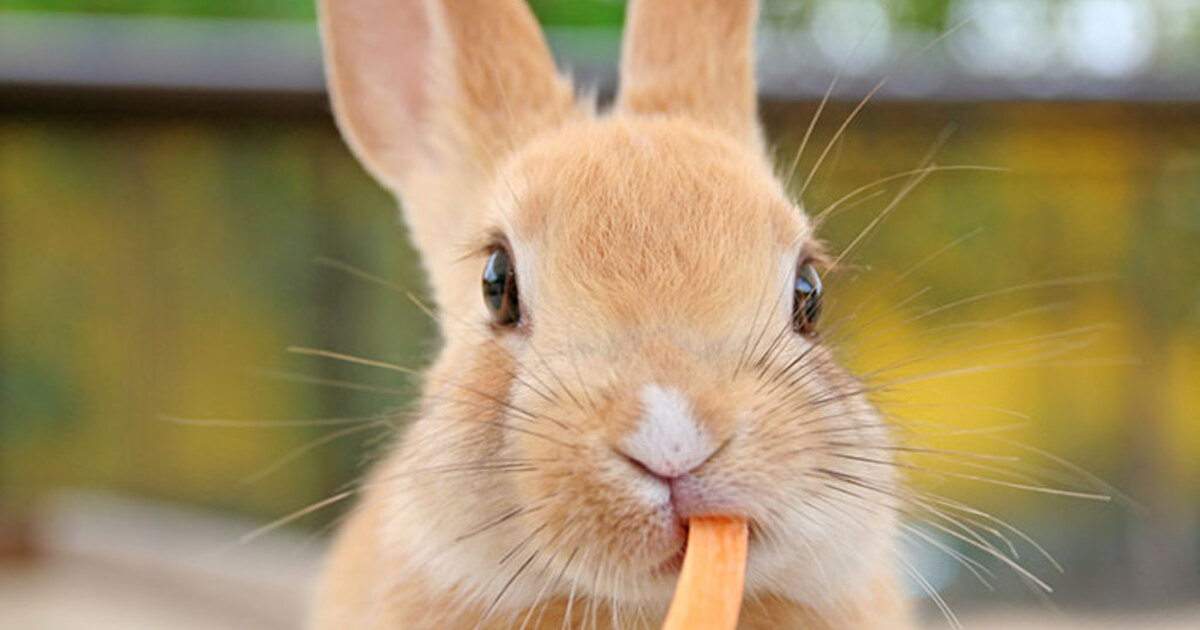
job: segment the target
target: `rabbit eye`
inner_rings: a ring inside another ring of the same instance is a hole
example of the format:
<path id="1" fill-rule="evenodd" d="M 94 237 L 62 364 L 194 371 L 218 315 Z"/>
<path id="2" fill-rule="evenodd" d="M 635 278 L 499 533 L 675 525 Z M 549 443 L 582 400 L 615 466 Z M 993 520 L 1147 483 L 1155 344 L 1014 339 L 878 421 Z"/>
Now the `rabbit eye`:
<path id="1" fill-rule="evenodd" d="M 798 267 L 794 284 L 793 327 L 796 332 L 807 335 L 813 334 L 822 310 L 822 298 L 823 288 L 821 280 L 813 264 L 806 261 Z"/>
<path id="2" fill-rule="evenodd" d="M 483 296 L 491 314 L 493 322 L 498 326 L 511 327 L 520 323 L 521 317 L 518 298 L 518 292 L 514 266 L 508 251 L 502 247 L 498 247 L 490 254 L 483 272 L 482 281 Z"/>

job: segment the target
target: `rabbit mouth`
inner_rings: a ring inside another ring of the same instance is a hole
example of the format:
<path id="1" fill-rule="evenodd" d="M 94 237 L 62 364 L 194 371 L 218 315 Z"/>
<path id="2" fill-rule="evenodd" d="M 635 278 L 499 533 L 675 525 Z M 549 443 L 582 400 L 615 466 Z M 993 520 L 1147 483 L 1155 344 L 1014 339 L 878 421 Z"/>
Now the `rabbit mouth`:
<path id="1" fill-rule="evenodd" d="M 655 567 L 651 572 L 654 576 L 665 575 L 677 575 L 681 571 L 686 551 L 686 541 L 681 548 L 666 560 Z"/>
<path id="2" fill-rule="evenodd" d="M 680 573 L 687 551 L 690 531 L 690 527 L 686 519 L 680 519 L 682 535 L 680 542 L 673 552 L 664 560 L 652 568 L 650 572 L 653 577 L 665 576 L 674 577 Z M 755 547 L 758 534 L 758 527 L 752 520 L 749 524 L 749 547 Z"/>
<path id="3" fill-rule="evenodd" d="M 666 537 L 661 556 L 662 560 L 649 562 L 648 572 L 651 577 L 673 577 L 679 573 L 687 547 L 689 529 L 686 519 L 680 519 L 668 506 L 662 507 L 660 513 L 665 517 L 663 526 L 666 531 L 660 532 L 649 532 L 651 538 Z"/>

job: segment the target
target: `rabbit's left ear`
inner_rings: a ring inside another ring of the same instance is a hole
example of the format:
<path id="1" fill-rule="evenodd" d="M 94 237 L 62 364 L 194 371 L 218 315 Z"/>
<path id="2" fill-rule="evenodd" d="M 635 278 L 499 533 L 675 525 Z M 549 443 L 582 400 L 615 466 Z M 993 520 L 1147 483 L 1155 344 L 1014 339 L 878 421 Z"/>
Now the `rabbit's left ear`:
<path id="1" fill-rule="evenodd" d="M 659 113 L 684 114 L 756 147 L 761 146 L 761 131 L 757 120 L 754 35 L 758 12 L 758 0 L 631 0 L 627 12 L 620 77 L 619 110 L 636 114 Z"/>
<path id="2" fill-rule="evenodd" d="M 523 0 L 319 0 L 320 23 L 333 112 L 349 145 L 368 171 L 401 199 L 413 240 L 423 255 L 439 305 L 446 306 L 450 288 L 458 285 L 449 275 L 465 241 L 480 227 L 481 205 L 476 193 L 490 181 L 503 158 L 536 134 L 559 123 L 576 111 L 572 86 L 559 75 L 537 21 Z"/>
<path id="3" fill-rule="evenodd" d="M 528 136 L 564 114 L 574 103 L 570 84 L 559 75 L 539 27 L 524 0 L 318 0 L 325 61 L 334 111 L 349 143 L 374 176 L 403 196 L 410 184 L 405 180 L 426 165 L 472 171 L 477 163 L 497 160 Z M 460 176 L 469 177 L 479 173 L 463 172 Z"/>

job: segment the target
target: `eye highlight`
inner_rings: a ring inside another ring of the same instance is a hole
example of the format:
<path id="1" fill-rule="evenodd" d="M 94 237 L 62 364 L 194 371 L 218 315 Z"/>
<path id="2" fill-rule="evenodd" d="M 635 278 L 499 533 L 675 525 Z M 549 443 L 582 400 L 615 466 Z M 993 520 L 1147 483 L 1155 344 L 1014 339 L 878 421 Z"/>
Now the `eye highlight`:
<path id="1" fill-rule="evenodd" d="M 816 332 L 816 324 L 820 317 L 822 309 L 823 286 L 820 277 L 811 261 L 804 261 L 798 266 L 794 283 L 794 300 L 792 314 L 794 330 L 800 334 L 811 335 Z"/>
<path id="2" fill-rule="evenodd" d="M 520 323 L 521 318 L 515 270 L 511 257 L 507 249 L 503 247 L 497 247 L 490 254 L 482 274 L 482 287 L 484 299 L 492 316 L 492 320 L 495 325 L 505 327 L 513 327 Z"/>

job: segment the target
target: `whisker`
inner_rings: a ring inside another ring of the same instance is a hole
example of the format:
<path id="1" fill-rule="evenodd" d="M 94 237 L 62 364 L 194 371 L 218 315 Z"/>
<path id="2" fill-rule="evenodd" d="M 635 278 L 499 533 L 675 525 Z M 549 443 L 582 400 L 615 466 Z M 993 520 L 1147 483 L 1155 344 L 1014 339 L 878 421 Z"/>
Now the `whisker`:
<path id="1" fill-rule="evenodd" d="M 537 501 L 530 505 L 519 506 L 486 521 L 482 524 L 472 528 L 465 533 L 459 535 L 454 538 L 454 543 L 458 544 L 510 521 L 515 518 L 539 511 L 549 505 L 558 493 L 554 493 Z"/>
<path id="2" fill-rule="evenodd" d="M 1068 286 L 1111 281 L 1113 277 L 1109 274 L 1087 274 L 1075 276 L 1049 279 L 1013 285 L 955 300 L 929 309 L 921 313 L 894 323 L 880 330 L 874 332 L 865 339 L 857 341 L 860 344 L 900 327 L 910 325 L 929 318 L 937 314 L 998 297 L 1034 290 L 1046 288 L 1059 288 Z"/>
<path id="3" fill-rule="evenodd" d="M 901 522 L 901 529 L 919 538 L 935 548 L 945 553 L 965 568 L 982 584 L 990 591 L 994 592 L 995 588 L 989 578 L 995 579 L 995 574 L 979 562 L 957 551 L 933 537 L 923 532 L 918 528 Z"/>
<path id="4" fill-rule="evenodd" d="M 856 55 L 858 51 L 878 25 L 877 19 L 860 37 L 856 43 L 839 65 L 825 91 L 814 115 L 807 126 L 805 133 L 789 168 L 785 183 L 785 188 L 790 188 L 798 167 L 799 163 L 814 130 L 841 76 L 850 60 Z"/>
<path id="5" fill-rule="evenodd" d="M 953 630 L 962 630 L 962 625 L 953 611 L 944 599 L 920 572 L 910 563 L 902 557 L 896 558 L 905 572 L 929 597 L 945 618 Z"/>
<path id="6" fill-rule="evenodd" d="M 238 540 L 238 544 L 246 544 L 264 535 L 299 519 L 307 515 L 340 502 L 355 495 L 359 490 L 353 489 L 338 493 L 293 512 L 283 517 L 270 522 L 243 535 Z"/>
<path id="7" fill-rule="evenodd" d="M 851 251 L 869 235 L 890 213 L 896 207 L 923 181 L 932 173 L 930 165 L 922 166 L 920 171 L 909 179 L 892 199 L 856 237 L 842 251 L 834 260 L 831 266 L 836 268 L 846 256 Z"/>
<path id="8" fill-rule="evenodd" d="M 1066 572 L 1063 566 L 1040 544 L 1033 538 L 1020 529 L 997 517 L 984 511 L 932 493 L 922 492 L 920 497 L 938 503 L 946 507 L 976 516 L 994 524 L 1018 537 L 1027 544 L 1031 546 L 1061 574 Z"/>
<path id="9" fill-rule="evenodd" d="M 886 84 L 891 77 L 890 73 L 882 79 L 863 97 L 837 129 L 820 154 L 804 180 L 796 197 L 802 198 L 817 174 L 830 151 L 842 136 L 847 128 L 869 102 Z"/>
<path id="10" fill-rule="evenodd" d="M 897 462 L 878 460 L 871 458 L 834 452 L 833 456 L 868 464 L 884 465 L 937 475 L 975 481 L 993 485 L 1045 494 L 1105 502 L 1111 501 L 1111 497 L 1101 494 L 1078 491 L 1012 482 L 954 471 L 936 469 Z"/>
<path id="11" fill-rule="evenodd" d="M 271 428 L 284 428 L 328 426 L 360 425 L 366 423 L 374 423 L 380 421 L 377 415 L 358 417 L 341 417 L 300 420 L 246 420 L 222 418 L 187 418 L 163 415 L 156 417 L 161 421 L 171 424 L 186 426 L 221 428 L 250 428 L 254 429 Z"/>
<path id="12" fill-rule="evenodd" d="M 981 523 L 974 519 L 955 515 L 931 505 L 914 497 L 909 497 L 909 503 L 926 511 L 982 544 L 995 547 L 991 542 L 974 528 L 977 528 L 1001 541 L 1005 546 L 1009 556 L 1016 560 L 1020 560 L 1020 554 L 1014 543 L 998 529 Z"/>
<path id="13" fill-rule="evenodd" d="M 528 568 L 540 554 L 540 550 L 535 549 L 509 578 L 499 592 L 492 601 L 475 627 L 480 628 L 491 616 L 497 609 L 504 597 L 515 582 Z"/>
<path id="14" fill-rule="evenodd" d="M 350 427 L 335 431 L 315 439 L 297 448 L 278 458 L 266 466 L 242 479 L 241 484 L 252 484 L 283 468 L 288 464 L 298 459 L 302 456 L 322 446 L 343 438 L 361 433 L 369 429 L 378 428 L 382 426 L 391 427 L 391 423 L 385 419 L 377 422 Z"/>
<path id="15" fill-rule="evenodd" d="M 414 376 L 425 377 L 445 383 L 486 399 L 503 407 L 532 421 L 542 418 L 556 422 L 561 427 L 569 430 L 574 429 L 560 420 L 541 414 L 535 414 L 519 407 L 510 402 L 446 378 L 439 378 L 432 375 L 425 374 L 413 369 L 386 362 L 321 349 L 292 346 L 287 351 L 297 354 L 327 358 L 370 367 L 375 367 L 395 371 Z M 562 443 L 546 436 L 541 436 L 547 439 Z M 507 427 L 516 430 L 515 426 L 507 425 Z"/>
<path id="16" fill-rule="evenodd" d="M 945 534 L 973 547 L 1003 563 L 1019 575 L 1033 584 L 1046 593 L 1054 593 L 1054 588 L 1012 559 L 1000 552 L 990 545 L 983 545 L 955 531 L 935 523 L 929 522 L 929 524 Z"/>
<path id="17" fill-rule="evenodd" d="M 1090 484 L 1109 495 L 1118 502 L 1131 507 L 1138 507 L 1138 503 L 1128 496 L 1086 469 L 1048 451 L 1014 440 L 995 435 L 989 435 L 984 438 L 996 442 L 1037 455 L 1065 468 L 1083 478 Z"/>
<path id="18" fill-rule="evenodd" d="M 361 391 L 396 396 L 407 396 L 407 393 L 399 389 L 375 386 L 352 382 L 283 371 L 250 368 L 247 371 L 258 376 L 284 381 L 325 386 L 356 391 Z"/>
<path id="19" fill-rule="evenodd" d="M 539 534 L 547 528 L 548 524 L 544 523 L 535 528 L 511 549 L 505 554 L 501 558 L 497 563 L 502 566 L 508 563 L 509 560 L 517 554 L 525 547 Z"/>
<path id="20" fill-rule="evenodd" d="M 408 290 L 398 284 L 360 268 L 345 262 L 322 256 L 313 258 L 313 262 L 318 265 L 333 269 L 393 290 L 401 294 L 405 294 Z"/>
<path id="21" fill-rule="evenodd" d="M 541 381 L 536 372 L 527 369 L 509 348 L 498 342 L 494 336 L 480 326 L 466 321 L 462 318 L 456 318 L 461 324 L 477 334 L 492 347 L 500 351 L 519 368 L 524 369 L 542 388 L 535 387 L 523 379 L 516 373 L 503 367 L 500 368 L 506 375 L 528 388 L 548 403 L 555 404 L 559 401 L 556 391 Z M 406 292 L 407 299 L 434 321 L 438 321 L 436 313 L 417 296 L 411 292 Z"/>
<path id="22" fill-rule="evenodd" d="M 891 174 L 862 185 L 845 194 L 825 207 L 813 216 L 813 224 L 819 229 L 834 212 L 854 198 L 864 193 L 894 181 L 922 173 L 922 169 L 918 168 Z M 995 166 L 962 164 L 963 165 L 933 165 L 928 168 L 930 173 L 965 171 L 986 172 L 1006 172 L 1010 169 Z"/>

